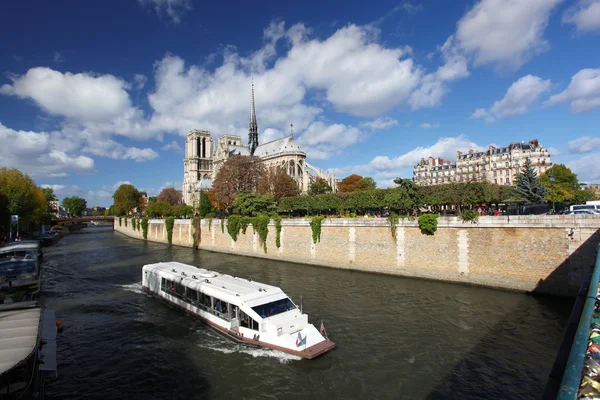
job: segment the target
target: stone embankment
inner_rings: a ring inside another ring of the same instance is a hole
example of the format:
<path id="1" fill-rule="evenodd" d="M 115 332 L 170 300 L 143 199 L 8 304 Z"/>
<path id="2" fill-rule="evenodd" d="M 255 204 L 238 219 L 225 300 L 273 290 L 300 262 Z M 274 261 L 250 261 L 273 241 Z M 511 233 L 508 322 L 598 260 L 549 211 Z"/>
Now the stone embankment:
<path id="1" fill-rule="evenodd" d="M 259 235 L 250 227 L 234 241 L 227 232 L 227 220 L 202 220 L 199 225 L 198 248 L 213 251 L 340 268 L 479 285 L 512 290 L 568 296 L 575 296 L 583 277 L 593 263 L 600 239 L 600 216 L 534 216 L 480 217 L 477 223 L 462 222 L 457 217 L 439 217 L 437 230 L 433 236 L 421 233 L 416 220 L 402 219 L 393 230 L 386 219 L 325 219 L 322 224 L 320 242 L 313 243 L 310 219 L 285 219 L 281 221 L 280 246 L 276 247 L 276 226 L 270 222 L 265 254 Z M 176 220 L 172 232 L 172 244 L 193 247 L 195 229 L 190 220 Z M 146 240 L 167 243 L 167 232 L 164 220 L 149 220 Z M 133 230 L 130 219 L 126 225 L 115 220 L 115 230 L 129 236 L 142 239 L 142 230 Z"/>

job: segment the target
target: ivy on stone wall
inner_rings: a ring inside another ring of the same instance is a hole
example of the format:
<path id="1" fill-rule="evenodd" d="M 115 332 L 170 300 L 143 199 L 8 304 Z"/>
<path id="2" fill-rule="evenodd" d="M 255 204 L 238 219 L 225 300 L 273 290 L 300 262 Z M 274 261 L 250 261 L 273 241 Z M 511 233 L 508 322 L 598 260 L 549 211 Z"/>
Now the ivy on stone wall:
<path id="1" fill-rule="evenodd" d="M 236 242 L 241 227 L 242 217 L 238 215 L 230 215 L 227 220 L 227 230 L 232 239 Z M 223 219 L 221 222 L 223 227 Z"/>
<path id="2" fill-rule="evenodd" d="M 312 232 L 313 243 L 315 244 L 320 241 L 322 220 L 325 218 L 321 216 L 320 216 L 312 218 L 310 224 Z"/>
<path id="3" fill-rule="evenodd" d="M 437 229 L 437 222 L 438 214 L 422 214 L 418 220 L 420 229 L 423 234 L 433 235 Z"/>
<path id="4" fill-rule="evenodd" d="M 393 212 L 391 212 L 388 217 L 388 221 L 390 225 L 392 238 L 393 238 L 395 242 L 397 235 L 397 226 L 399 222 L 399 218 L 397 214 Z"/>
<path id="5" fill-rule="evenodd" d="M 262 242 L 263 246 L 264 252 L 267 253 L 267 247 L 266 242 L 268 234 L 268 225 L 270 221 L 270 217 L 265 214 L 261 214 L 256 217 L 252 218 L 256 221 L 253 224 Z"/>
<path id="6" fill-rule="evenodd" d="M 276 216 L 272 219 L 274 219 L 276 232 L 276 247 L 279 248 L 281 247 L 281 243 L 280 238 L 282 227 L 281 222 L 282 218 L 280 216 Z"/>
<path id="7" fill-rule="evenodd" d="M 147 239 L 148 223 L 148 218 L 146 217 L 144 217 L 141 222 L 142 232 L 144 240 L 145 239 Z"/>
<path id="8" fill-rule="evenodd" d="M 137 225 L 137 223 L 136 218 L 132 218 L 132 228 L 135 232 Z"/>
<path id="9" fill-rule="evenodd" d="M 167 231 L 167 239 L 169 244 L 173 243 L 172 242 L 172 238 L 173 228 L 175 220 L 175 217 L 171 216 L 166 218 L 165 223 Z"/>
<path id="10" fill-rule="evenodd" d="M 125 228 L 126 227 L 128 226 L 128 220 L 126 216 L 124 219 Z"/>
<path id="11" fill-rule="evenodd" d="M 220 222 L 222 234 L 224 234 L 224 218 L 221 218 L 221 222 Z"/>
<path id="12" fill-rule="evenodd" d="M 193 248 L 197 249 L 201 242 L 201 221 L 202 221 L 201 217 L 194 217 L 193 221 L 192 222 L 192 228 Z"/>

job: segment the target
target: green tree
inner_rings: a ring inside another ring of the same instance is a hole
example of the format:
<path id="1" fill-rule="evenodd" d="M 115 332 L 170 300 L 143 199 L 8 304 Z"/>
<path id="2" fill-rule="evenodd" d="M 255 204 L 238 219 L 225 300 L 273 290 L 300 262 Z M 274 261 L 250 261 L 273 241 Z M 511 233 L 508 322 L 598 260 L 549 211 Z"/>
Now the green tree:
<path id="1" fill-rule="evenodd" d="M 87 207 L 87 203 L 85 199 L 76 196 L 71 197 L 63 198 L 62 205 L 68 213 L 72 216 L 81 216 L 83 212 Z"/>
<path id="2" fill-rule="evenodd" d="M 546 200 L 551 201 L 553 194 L 555 203 L 578 204 L 590 200 L 589 195 L 585 190 L 582 190 L 576 174 L 572 172 L 569 168 L 562 164 L 554 164 L 553 166 L 540 176 L 540 180 L 547 189 Z M 550 181 L 550 176 L 551 172 L 554 176 L 555 181 L 553 185 Z"/>
<path id="3" fill-rule="evenodd" d="M 132 210 L 140 205 L 141 201 L 141 194 L 133 185 L 129 184 L 121 184 L 112 196 L 114 200 L 114 210 L 120 215 L 128 215 Z"/>
<path id="4" fill-rule="evenodd" d="M 50 222 L 50 221 L 58 211 L 55 205 L 57 198 L 54 193 L 52 188 L 48 187 L 44 187 L 46 188 L 41 188 L 41 190 L 44 195 L 46 203 L 46 209 L 43 218 L 44 222 Z"/>
<path id="5" fill-rule="evenodd" d="M 364 177 L 356 183 L 355 188 L 356 191 L 372 190 L 376 189 L 377 186 L 375 181 L 370 177 Z"/>
<path id="6" fill-rule="evenodd" d="M 211 202 L 210 200 L 207 192 L 203 190 L 201 190 L 199 194 L 198 213 L 200 217 L 204 218 L 207 214 L 215 212 L 215 208 Z"/>
<path id="7" fill-rule="evenodd" d="M 308 193 L 311 194 L 321 194 L 330 193 L 332 192 L 332 188 L 326 180 L 319 177 L 317 177 L 314 182 L 312 182 L 309 186 Z"/>
<path id="8" fill-rule="evenodd" d="M 260 195 L 247 192 L 241 192 L 237 194 L 232 206 L 232 213 L 244 216 L 256 216 L 262 213 L 269 213 L 275 209 L 275 201 L 273 196 L 269 194 Z"/>
<path id="9" fill-rule="evenodd" d="M 517 174 L 515 192 L 524 199 L 527 203 L 531 204 L 542 203 L 547 191 L 546 187 L 540 182 L 540 179 L 531 164 L 531 160 L 527 158 L 522 168 L 521 173 Z"/>
<path id="10" fill-rule="evenodd" d="M 23 173 L 17 169 L 2 168 L 0 171 L 0 222 L 0 226 L 8 227 L 10 222 L 10 215 L 18 215 L 22 221 L 40 222 L 45 214 L 47 207 L 46 200 L 44 194 L 41 190 L 27 174 Z"/>
<path id="11" fill-rule="evenodd" d="M 182 196 L 181 191 L 177 190 L 174 188 L 164 188 L 158 196 L 157 199 L 158 202 L 165 202 L 171 205 L 177 205 L 182 204 Z"/>

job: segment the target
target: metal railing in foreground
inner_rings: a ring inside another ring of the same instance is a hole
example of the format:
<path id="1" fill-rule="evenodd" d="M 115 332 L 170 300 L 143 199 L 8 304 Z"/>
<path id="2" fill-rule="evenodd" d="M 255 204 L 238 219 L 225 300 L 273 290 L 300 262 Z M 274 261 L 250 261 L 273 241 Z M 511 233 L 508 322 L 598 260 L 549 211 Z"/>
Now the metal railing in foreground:
<path id="1" fill-rule="evenodd" d="M 574 400 L 578 398 L 580 388 L 580 384 L 584 373 L 583 369 L 586 359 L 586 355 L 590 338 L 592 319 L 597 302 L 600 277 L 600 251 L 598 251 L 595 264 L 581 316 L 571 349 L 558 394 L 557 400 Z"/>

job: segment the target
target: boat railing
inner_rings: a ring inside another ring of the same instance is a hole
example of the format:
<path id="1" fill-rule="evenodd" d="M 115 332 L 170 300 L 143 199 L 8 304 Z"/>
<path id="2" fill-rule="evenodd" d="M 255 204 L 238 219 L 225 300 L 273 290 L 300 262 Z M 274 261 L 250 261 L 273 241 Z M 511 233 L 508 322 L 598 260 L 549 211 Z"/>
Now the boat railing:
<path id="1" fill-rule="evenodd" d="M 584 367 L 592 325 L 592 320 L 595 309 L 599 302 L 598 296 L 600 276 L 600 250 L 597 255 L 589 286 L 580 319 L 571 348 L 558 393 L 557 400 L 577 400 L 581 382 L 584 376 Z"/>

